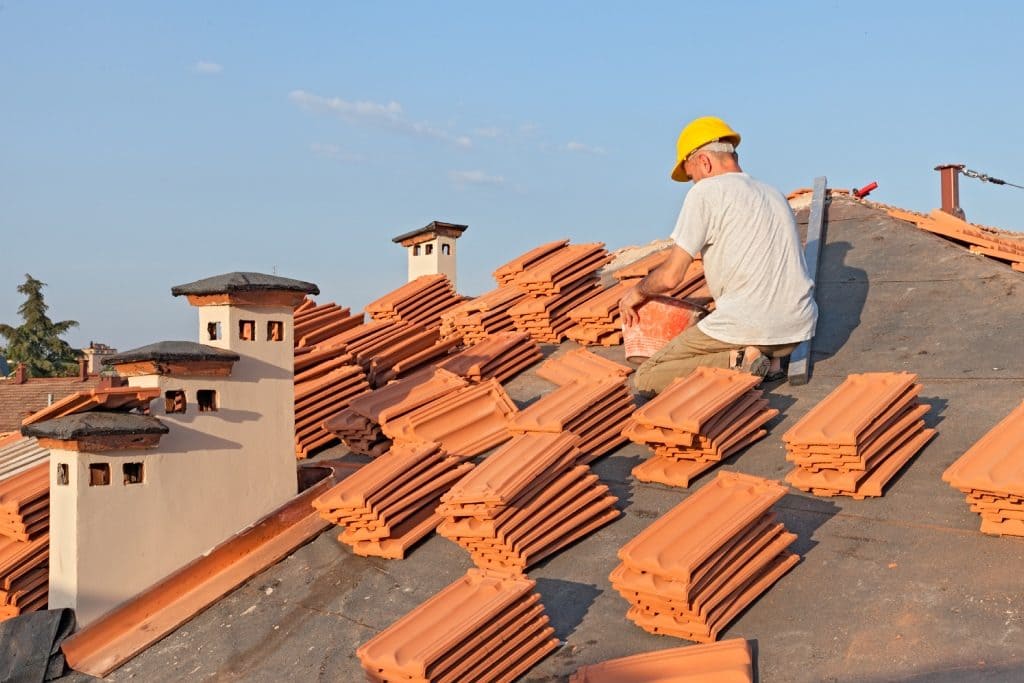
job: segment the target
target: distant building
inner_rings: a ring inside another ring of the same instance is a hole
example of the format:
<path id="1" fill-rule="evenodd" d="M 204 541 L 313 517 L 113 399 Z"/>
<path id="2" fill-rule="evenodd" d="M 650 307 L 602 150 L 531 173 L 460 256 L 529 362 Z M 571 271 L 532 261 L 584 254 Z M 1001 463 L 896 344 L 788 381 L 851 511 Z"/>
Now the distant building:
<path id="1" fill-rule="evenodd" d="M 89 346 L 81 350 L 86 362 L 86 366 L 88 374 L 99 374 L 102 370 L 103 359 L 117 353 L 117 349 L 111 347 L 105 344 L 90 341 Z"/>
<path id="2" fill-rule="evenodd" d="M 407 248 L 408 254 L 408 280 L 411 281 L 423 275 L 445 274 L 454 286 L 456 285 L 456 241 L 469 226 L 438 221 L 434 221 L 422 228 L 394 237 L 393 242 L 398 243 Z"/>
<path id="3" fill-rule="evenodd" d="M 172 295 L 185 296 L 198 310 L 199 342 L 179 341 L 160 342 L 103 359 L 146 397 L 157 395 L 149 414 L 90 412 L 40 422 L 22 430 L 51 449 L 49 606 L 75 608 L 79 625 L 85 625 L 283 504 L 298 492 L 294 454 L 293 309 L 306 295 L 320 292 L 312 283 L 256 273 L 231 273 L 172 288 Z"/>
<path id="4" fill-rule="evenodd" d="M 76 392 L 117 384 L 116 378 L 106 378 L 93 374 L 79 374 L 75 376 L 34 378 L 28 376 L 24 366 L 20 364 L 14 368 L 12 377 L 0 377 L 0 432 L 15 431 L 19 429 L 24 418 Z"/>

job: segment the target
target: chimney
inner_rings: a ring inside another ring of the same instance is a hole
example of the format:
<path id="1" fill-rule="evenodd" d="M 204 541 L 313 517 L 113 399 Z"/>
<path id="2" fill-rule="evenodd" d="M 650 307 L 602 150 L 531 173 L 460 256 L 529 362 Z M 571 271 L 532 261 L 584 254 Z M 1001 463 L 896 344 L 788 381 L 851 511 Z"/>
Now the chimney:
<path id="1" fill-rule="evenodd" d="M 958 178 L 965 165 L 947 164 L 934 167 L 940 173 L 941 185 L 941 210 L 962 220 L 965 219 L 965 214 L 959 204 L 959 189 Z"/>
<path id="2" fill-rule="evenodd" d="M 14 380 L 14 384 L 25 384 L 27 381 L 27 369 L 23 363 L 18 363 L 15 370 Z"/>
<path id="3" fill-rule="evenodd" d="M 79 370 L 78 375 L 78 380 L 85 382 L 88 378 L 88 368 L 89 362 L 87 358 L 83 356 L 78 359 Z"/>

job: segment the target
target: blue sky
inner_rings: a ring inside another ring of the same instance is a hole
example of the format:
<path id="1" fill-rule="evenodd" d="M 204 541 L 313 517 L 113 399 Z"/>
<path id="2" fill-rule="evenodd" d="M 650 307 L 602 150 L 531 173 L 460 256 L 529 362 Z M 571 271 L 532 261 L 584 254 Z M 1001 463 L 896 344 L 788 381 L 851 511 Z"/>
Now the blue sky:
<path id="1" fill-rule="evenodd" d="M 15 323 L 24 272 L 45 281 L 52 316 L 82 323 L 66 338 L 77 347 L 96 339 L 124 349 L 163 339 L 195 339 L 195 312 L 168 294 L 172 285 L 235 269 L 274 272 L 319 283 L 321 299 L 356 308 L 405 281 L 405 254 L 389 238 L 437 219 L 470 224 L 459 244 L 459 290 L 470 295 L 487 290 L 492 268 L 534 245 L 562 237 L 620 247 L 667 236 L 687 187 L 670 181 L 676 135 L 687 120 L 707 113 L 722 116 L 744 135 L 740 159 L 746 170 L 787 192 L 825 174 L 834 188 L 880 183 L 872 199 L 927 211 L 939 204 L 937 163 L 956 162 L 1024 185 L 1021 68 L 1024 63 L 1020 3 L 919 2 L 687 3 L 516 2 L 348 3 L 55 2 L 3 0 L 0 15 L 0 321 Z M 1024 192 L 963 179 L 960 199 L 971 221 L 1024 231 Z"/>

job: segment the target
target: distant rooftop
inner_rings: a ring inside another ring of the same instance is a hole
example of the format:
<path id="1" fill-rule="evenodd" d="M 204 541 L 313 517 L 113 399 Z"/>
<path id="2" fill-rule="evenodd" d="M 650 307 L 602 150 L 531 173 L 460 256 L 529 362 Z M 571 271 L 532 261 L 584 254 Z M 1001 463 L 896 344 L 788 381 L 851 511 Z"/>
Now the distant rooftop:
<path id="1" fill-rule="evenodd" d="M 163 362 L 202 361 L 236 361 L 240 359 L 240 354 L 231 351 L 190 341 L 162 341 L 103 358 L 103 364 L 110 365 L 148 361 Z"/>
<path id="2" fill-rule="evenodd" d="M 244 292 L 267 291 L 293 291 L 316 295 L 320 293 L 318 286 L 308 282 L 266 274 L 253 272 L 233 272 L 207 278 L 193 282 L 172 287 L 171 292 L 173 296 L 192 295 L 201 296 Z"/>
<path id="3" fill-rule="evenodd" d="M 44 421 L 22 427 L 22 432 L 25 436 L 63 440 L 70 440 L 90 436 L 113 436 L 147 434 L 165 434 L 169 431 L 168 427 L 155 417 L 133 413 L 90 411 Z"/>
<path id="4" fill-rule="evenodd" d="M 405 233 L 393 238 L 393 243 L 400 243 L 426 233 L 431 233 L 448 234 L 449 236 L 457 238 L 468 228 L 469 225 L 455 224 L 439 221 L 433 221 L 422 228 Z"/>

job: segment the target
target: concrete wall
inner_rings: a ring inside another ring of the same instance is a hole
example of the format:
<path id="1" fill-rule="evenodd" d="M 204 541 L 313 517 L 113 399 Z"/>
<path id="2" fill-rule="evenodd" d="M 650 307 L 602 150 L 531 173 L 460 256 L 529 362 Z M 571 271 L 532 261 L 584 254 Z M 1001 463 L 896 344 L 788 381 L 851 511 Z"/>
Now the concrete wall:
<path id="1" fill-rule="evenodd" d="M 60 455 L 73 465 L 73 482 L 67 486 L 56 486 L 56 456 L 51 463 L 51 557 L 60 559 L 50 567 L 51 607 L 77 607 L 79 623 L 84 624 L 150 585 L 273 510 L 297 493 L 294 436 L 292 310 L 286 307 L 208 306 L 199 308 L 199 340 L 204 344 L 234 350 L 243 357 L 235 364 L 230 377 L 177 377 L 154 375 L 128 378 L 130 386 L 159 387 L 162 396 L 151 403 L 152 414 L 170 427 L 157 449 L 130 453 L 93 454 L 67 452 Z M 112 485 L 88 487 L 89 463 L 111 462 Z M 142 460 L 146 476 L 143 484 L 123 485 L 121 462 Z M 163 392 L 184 390 L 187 404 L 185 414 L 165 413 Z M 217 412 L 199 412 L 197 390 L 216 390 Z M 284 322 L 284 338 L 280 341 L 267 341 L 267 322 Z M 239 322 L 254 321 L 256 340 L 239 340 Z M 210 340 L 207 331 L 207 322 L 220 322 L 221 339 Z"/>
<path id="2" fill-rule="evenodd" d="M 455 287 L 456 280 L 456 239 L 445 236 L 438 236 L 433 239 L 412 247 L 407 247 L 408 253 L 408 280 L 411 281 L 423 275 L 442 274 L 446 275 Z M 428 245 L 432 253 L 426 254 Z M 419 253 L 415 254 L 418 246 Z M 449 253 L 445 253 L 446 246 Z"/>

